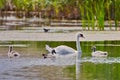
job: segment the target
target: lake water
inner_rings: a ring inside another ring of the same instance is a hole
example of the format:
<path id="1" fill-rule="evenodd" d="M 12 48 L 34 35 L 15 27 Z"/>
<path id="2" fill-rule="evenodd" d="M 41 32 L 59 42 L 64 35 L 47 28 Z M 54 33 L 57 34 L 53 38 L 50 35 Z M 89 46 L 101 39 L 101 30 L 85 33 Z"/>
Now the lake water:
<path id="1" fill-rule="evenodd" d="M 66 45 L 76 49 L 76 45 L 74 41 L 70 42 L 64 42 L 46 41 L 1 41 L 0 44 L 0 80 L 76 80 L 76 73 L 75 66 L 76 62 L 75 57 L 63 57 L 65 56 L 52 60 L 54 59 L 43 59 L 42 55 L 40 54 L 47 53 L 48 53 L 45 48 L 46 43 L 52 47 L 55 47 L 61 45 Z M 119 80 L 120 78 L 120 72 L 119 74 L 120 68 L 120 53 L 119 55 L 120 49 L 119 50 L 120 45 L 120 41 L 93 41 L 95 42 L 87 41 L 83 41 L 81 42 L 82 52 L 82 57 L 79 64 L 80 64 L 80 68 L 79 72 L 80 72 L 78 76 L 78 80 Z M 92 53 L 91 47 L 96 44 L 97 50 L 106 51 L 108 52 L 108 57 L 106 58 L 95 58 L 91 57 L 91 51 Z M 9 45 L 13 45 L 14 47 L 13 49 L 20 53 L 22 55 L 18 58 L 9 58 L 7 57 L 8 47 Z"/>

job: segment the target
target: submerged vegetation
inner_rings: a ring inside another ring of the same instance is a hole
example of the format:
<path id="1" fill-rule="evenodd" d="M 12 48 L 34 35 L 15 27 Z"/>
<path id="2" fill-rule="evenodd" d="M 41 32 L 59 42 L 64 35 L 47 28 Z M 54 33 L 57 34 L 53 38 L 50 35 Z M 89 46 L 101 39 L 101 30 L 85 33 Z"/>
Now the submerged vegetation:
<path id="1" fill-rule="evenodd" d="M 51 19 L 57 19 L 62 20 L 60 19 L 73 20 L 80 20 L 82 23 L 83 29 L 87 29 L 85 28 L 87 27 L 89 31 L 89 29 L 92 28 L 92 30 L 96 30 L 94 29 L 97 28 L 97 30 L 104 30 L 105 24 L 107 24 L 110 28 L 115 27 L 117 31 L 118 26 L 119 28 L 120 12 L 119 14 L 120 6 L 120 1 L 118 0 L 0 0 L 0 10 L 1 12 L 8 11 L 15 11 L 15 12 L 20 14 L 20 13 L 24 16 L 29 17 L 35 15 L 39 17 Z M 32 15 L 31 13 L 32 11 Z M 19 14 L 18 16 L 20 16 Z"/>

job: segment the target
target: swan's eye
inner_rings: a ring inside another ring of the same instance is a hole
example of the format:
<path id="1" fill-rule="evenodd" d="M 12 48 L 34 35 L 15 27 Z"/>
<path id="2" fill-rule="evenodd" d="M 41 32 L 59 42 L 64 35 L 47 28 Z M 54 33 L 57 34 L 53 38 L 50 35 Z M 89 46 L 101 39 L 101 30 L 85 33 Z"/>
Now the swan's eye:
<path id="1" fill-rule="evenodd" d="M 84 37 L 83 34 L 80 34 L 80 37 Z"/>

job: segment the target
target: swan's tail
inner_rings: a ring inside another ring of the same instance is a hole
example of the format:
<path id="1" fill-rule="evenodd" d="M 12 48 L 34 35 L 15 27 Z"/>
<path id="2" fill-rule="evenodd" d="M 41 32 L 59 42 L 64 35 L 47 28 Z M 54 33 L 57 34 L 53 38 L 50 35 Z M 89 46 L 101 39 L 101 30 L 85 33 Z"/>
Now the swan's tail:
<path id="1" fill-rule="evenodd" d="M 47 51 L 51 53 L 53 49 L 54 48 L 52 48 L 48 45 L 46 45 L 46 50 L 49 50 Z"/>

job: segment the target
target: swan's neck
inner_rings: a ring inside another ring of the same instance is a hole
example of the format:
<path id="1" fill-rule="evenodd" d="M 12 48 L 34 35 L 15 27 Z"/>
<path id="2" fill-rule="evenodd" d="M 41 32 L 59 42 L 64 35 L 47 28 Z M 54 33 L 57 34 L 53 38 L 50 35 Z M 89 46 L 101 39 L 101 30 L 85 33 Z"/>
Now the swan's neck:
<path id="1" fill-rule="evenodd" d="M 77 37 L 76 45 L 77 49 L 78 56 L 77 57 L 78 61 L 80 59 L 82 52 L 81 48 L 80 43 L 79 37 Z"/>

